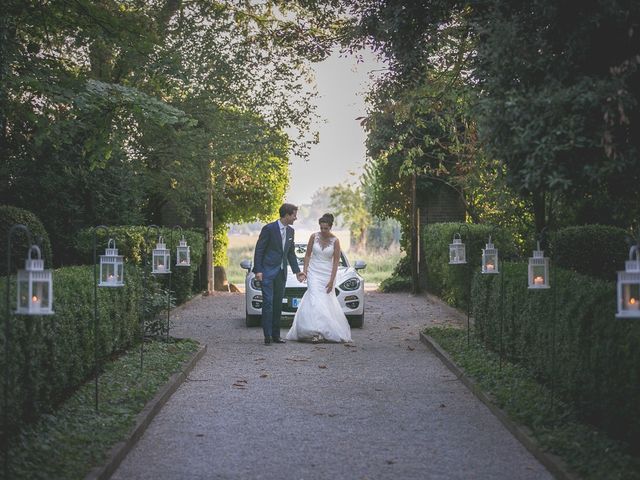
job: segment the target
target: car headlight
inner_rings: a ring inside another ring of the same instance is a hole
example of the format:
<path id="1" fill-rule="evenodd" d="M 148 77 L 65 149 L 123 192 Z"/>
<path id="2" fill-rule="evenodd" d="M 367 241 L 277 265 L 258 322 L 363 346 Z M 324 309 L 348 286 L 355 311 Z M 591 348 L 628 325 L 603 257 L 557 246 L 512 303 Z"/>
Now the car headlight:
<path id="1" fill-rule="evenodd" d="M 351 278 L 345 281 L 339 286 L 342 290 L 349 291 L 355 290 L 359 288 L 361 283 L 359 279 L 357 278 Z"/>
<path id="2" fill-rule="evenodd" d="M 256 290 L 261 290 L 261 288 L 262 282 L 258 280 L 255 277 L 251 279 L 251 287 Z"/>

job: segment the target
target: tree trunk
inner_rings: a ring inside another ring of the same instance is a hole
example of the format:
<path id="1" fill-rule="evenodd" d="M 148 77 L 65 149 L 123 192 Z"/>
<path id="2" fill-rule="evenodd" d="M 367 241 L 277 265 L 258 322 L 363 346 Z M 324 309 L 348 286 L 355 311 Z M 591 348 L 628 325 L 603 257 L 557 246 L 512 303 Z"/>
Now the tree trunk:
<path id="1" fill-rule="evenodd" d="M 420 293 L 419 274 L 419 245 L 420 241 L 419 228 L 419 221 L 417 204 L 416 183 L 416 176 L 415 172 L 412 177 L 411 194 L 412 198 L 411 205 L 411 251 L 412 289 L 412 293 L 416 294 Z"/>
<path id="2" fill-rule="evenodd" d="M 540 233 L 546 225 L 546 218 L 545 197 L 545 193 L 533 192 L 532 195 L 532 199 L 534 218 L 536 232 Z"/>
<path id="3" fill-rule="evenodd" d="M 210 179 L 207 195 L 207 200 L 205 206 L 205 221 L 206 229 L 205 227 L 206 260 L 207 295 L 213 293 L 214 289 L 213 251 L 213 183 Z"/>

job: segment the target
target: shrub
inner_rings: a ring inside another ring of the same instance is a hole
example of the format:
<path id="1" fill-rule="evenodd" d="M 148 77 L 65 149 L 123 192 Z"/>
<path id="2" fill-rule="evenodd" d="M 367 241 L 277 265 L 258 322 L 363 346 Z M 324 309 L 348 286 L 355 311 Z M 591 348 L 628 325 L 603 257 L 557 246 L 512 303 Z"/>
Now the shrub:
<path id="1" fill-rule="evenodd" d="M 559 266 L 571 270 L 605 280 L 614 280 L 616 276 L 616 271 L 624 268 L 624 262 L 628 257 L 629 247 L 626 241 L 627 233 L 622 229 L 617 227 L 600 225 L 586 225 L 565 228 L 556 232 L 552 235 L 550 253 L 554 262 Z"/>
<path id="2" fill-rule="evenodd" d="M 33 237 L 32 242 L 40 242 L 40 248 L 47 267 L 51 267 L 52 261 L 51 245 L 48 234 L 43 225 L 36 215 L 26 210 L 10 206 L 0 205 L 0 241 L 6 242 L 10 228 L 14 225 L 19 224 L 25 225 L 30 231 Z M 13 235 L 11 241 L 11 258 L 12 274 L 18 269 L 24 268 L 24 262 L 30 247 L 26 234 L 22 230 L 18 230 Z M 0 275 L 5 275 L 7 270 L 7 261 L 6 252 L 0 258 Z M 7 246 L 4 242 L 2 246 Z"/>
<path id="3" fill-rule="evenodd" d="M 393 270 L 391 276 L 380 282 L 379 289 L 382 292 L 411 291 L 412 287 L 411 266 L 411 258 L 407 255 L 400 258 Z"/>
<path id="4" fill-rule="evenodd" d="M 482 250 L 485 246 L 489 236 L 493 233 L 492 241 L 499 251 L 500 260 L 516 256 L 516 247 L 511 240 L 510 232 L 486 225 L 464 224 L 468 229 L 456 223 L 437 223 L 426 227 L 423 235 L 426 264 L 427 289 L 440 297 L 449 304 L 463 309 L 467 308 L 469 296 L 469 284 L 471 276 L 480 269 Z M 456 232 L 461 232 L 462 240 L 466 247 L 467 265 L 449 265 L 449 245 Z"/>
<path id="5" fill-rule="evenodd" d="M 63 267 L 54 271 L 54 315 L 38 317 L 10 315 L 10 340 L 8 344 L 9 363 L 5 365 L 5 355 L 0 356 L 0 369 L 8 375 L 10 387 L 6 393 L 9 407 L 7 412 L 13 429 L 23 421 L 33 420 L 40 413 L 49 411 L 71 391 L 87 380 L 94 372 L 96 351 L 99 358 L 103 359 L 132 345 L 139 335 L 139 322 L 142 300 L 150 295 L 143 294 L 140 269 L 132 267 L 127 270 L 127 279 L 124 287 L 97 289 L 98 344 L 95 343 L 94 302 L 94 288 L 93 267 Z M 0 283 L 0 294 L 6 295 L 7 281 Z M 15 279 L 11 279 L 11 293 L 15 293 Z M 0 338 L 5 346 L 4 329 L 0 330 Z M 0 316 L 3 325 L 6 320 L 4 308 Z M 0 387 L 0 397 L 4 398 L 4 382 Z M 158 312 L 147 312 L 154 317 Z"/>
<path id="6" fill-rule="evenodd" d="M 560 398 L 574 405 L 582 418 L 604 430 L 614 437 L 640 446 L 640 323 L 615 319 L 615 284 L 559 268 L 552 269 L 550 290 L 530 291 L 527 287 L 527 265 L 523 263 L 506 263 L 501 277 L 476 274 L 473 283 L 473 311 L 477 333 L 489 347 L 498 352 L 502 351 L 506 358 L 523 364 L 548 385 L 553 385 Z"/>
<path id="7" fill-rule="evenodd" d="M 157 245 L 157 231 L 141 226 L 119 226 L 108 228 L 108 232 L 103 229 L 96 230 L 97 255 L 103 254 L 109 238 L 113 238 L 119 251 L 126 263 L 141 266 L 145 264 L 150 266 L 152 249 Z M 177 304 L 184 303 L 193 293 L 194 278 L 201 262 L 204 252 L 204 237 L 202 233 L 194 230 L 183 230 L 184 237 L 190 247 L 191 257 L 191 267 L 172 267 L 171 279 L 168 275 L 156 276 L 157 281 L 165 289 L 169 290 L 169 283 Z M 87 264 L 93 264 L 93 229 L 85 229 L 78 233 L 76 244 L 77 258 L 80 263 Z M 172 261 L 175 261 L 175 249 L 181 237 L 179 230 L 165 229 L 159 229 L 167 246 L 171 251 Z"/>

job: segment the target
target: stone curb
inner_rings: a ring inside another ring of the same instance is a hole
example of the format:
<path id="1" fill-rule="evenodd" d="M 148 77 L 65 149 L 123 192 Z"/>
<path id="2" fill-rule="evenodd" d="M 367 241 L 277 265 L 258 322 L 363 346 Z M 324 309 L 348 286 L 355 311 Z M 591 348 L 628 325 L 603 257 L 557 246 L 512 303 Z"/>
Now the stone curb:
<path id="1" fill-rule="evenodd" d="M 481 388 L 453 361 L 446 351 L 442 349 L 436 341 L 431 337 L 421 332 L 420 339 L 467 388 L 482 402 L 486 405 L 489 409 L 524 447 L 556 478 L 562 480 L 579 480 L 580 477 L 568 471 L 567 467 L 560 457 L 544 451 L 540 447 L 532 436 L 529 429 L 516 423 L 501 409 L 493 402 L 490 396 L 483 392 Z"/>
<path id="2" fill-rule="evenodd" d="M 175 373 L 154 397 L 154 398 L 147 403 L 142 411 L 137 415 L 135 425 L 128 434 L 126 439 L 121 441 L 112 447 L 108 454 L 108 458 L 104 465 L 92 469 L 84 478 L 84 480 L 104 480 L 109 479 L 129 452 L 140 438 L 153 419 L 168 400 L 177 389 L 186 379 L 189 373 L 206 352 L 208 345 L 201 345 L 198 350 L 180 372 Z"/>

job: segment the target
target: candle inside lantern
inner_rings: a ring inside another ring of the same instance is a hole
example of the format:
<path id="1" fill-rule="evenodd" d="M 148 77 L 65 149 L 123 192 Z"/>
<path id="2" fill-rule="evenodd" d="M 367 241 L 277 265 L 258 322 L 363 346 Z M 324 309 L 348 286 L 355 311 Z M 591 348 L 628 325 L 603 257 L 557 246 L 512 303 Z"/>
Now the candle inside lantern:
<path id="1" fill-rule="evenodd" d="M 487 263 L 486 266 L 486 270 L 491 271 L 495 270 L 494 269 L 494 265 L 490 263 Z"/>
<path id="2" fill-rule="evenodd" d="M 164 268 L 164 264 L 158 264 L 157 267 L 158 270 L 163 270 Z"/>
<path id="3" fill-rule="evenodd" d="M 628 301 L 626 303 L 626 309 L 629 310 L 640 310 L 640 303 L 637 298 L 631 297 L 630 297 Z"/>
<path id="4" fill-rule="evenodd" d="M 540 276 L 535 276 L 533 280 L 534 284 L 537 285 L 544 285 L 544 277 Z"/>
<path id="5" fill-rule="evenodd" d="M 39 299 L 38 299 L 37 295 L 33 295 L 32 298 L 32 302 L 36 303 L 36 301 L 37 303 Z"/>

